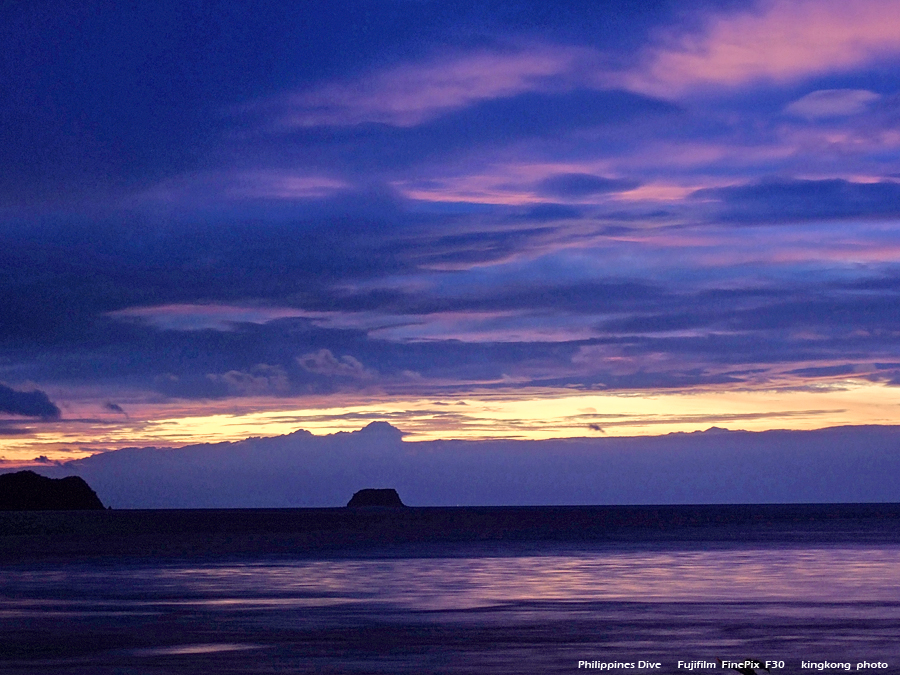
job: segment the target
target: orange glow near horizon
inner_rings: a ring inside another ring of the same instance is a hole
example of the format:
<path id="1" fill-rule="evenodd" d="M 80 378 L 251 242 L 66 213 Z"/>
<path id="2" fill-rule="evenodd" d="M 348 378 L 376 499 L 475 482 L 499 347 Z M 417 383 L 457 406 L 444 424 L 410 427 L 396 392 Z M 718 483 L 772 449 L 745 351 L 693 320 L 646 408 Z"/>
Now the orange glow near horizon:
<path id="1" fill-rule="evenodd" d="M 847 379 L 814 387 L 752 390 L 707 389 L 694 391 L 617 393 L 534 390 L 522 392 L 498 391 L 436 398 L 384 397 L 377 401 L 326 396 L 307 403 L 307 408 L 298 408 L 281 398 L 207 403 L 197 409 L 171 404 L 145 408 L 143 418 L 100 423 L 83 420 L 61 420 L 44 425 L 32 424 L 32 433 L 0 439 L 0 456 L 8 462 L 29 462 L 42 455 L 51 460 L 73 459 L 112 449 L 133 446 L 178 447 L 191 444 L 236 441 L 255 436 L 277 436 L 304 429 L 318 435 L 357 430 L 372 421 L 385 420 L 407 433 L 405 439 L 410 442 L 443 439 L 515 439 L 532 440 L 575 437 L 643 436 L 704 430 L 712 426 L 753 431 L 776 429 L 808 430 L 833 426 L 895 423 L 900 405 L 900 388 Z"/>

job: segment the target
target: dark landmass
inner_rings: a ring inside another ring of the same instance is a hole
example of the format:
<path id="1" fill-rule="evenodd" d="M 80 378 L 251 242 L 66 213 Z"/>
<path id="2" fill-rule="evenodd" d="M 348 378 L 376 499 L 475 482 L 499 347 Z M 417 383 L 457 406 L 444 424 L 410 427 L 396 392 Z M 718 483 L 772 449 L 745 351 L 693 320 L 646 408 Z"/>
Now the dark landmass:
<path id="1" fill-rule="evenodd" d="M 440 440 L 410 443 L 403 440 L 403 433 L 386 423 L 373 423 L 361 430 L 317 436 L 303 430 L 277 437 L 172 448 L 124 448 L 34 470 L 46 476 L 81 475 L 114 509 L 175 508 L 308 508 L 342 506 L 359 487 L 393 487 L 408 503 L 426 506 L 472 506 L 598 504 L 665 504 L 900 503 L 900 426 L 841 427 L 812 431 L 778 431 L 756 432 L 712 430 L 647 437 L 574 438 L 537 441 L 492 440 L 476 441 Z"/>
<path id="2" fill-rule="evenodd" d="M 369 488 L 357 491 L 348 503 L 347 507 L 405 507 L 395 489 L 375 489 Z"/>
<path id="3" fill-rule="evenodd" d="M 786 505 L 747 505 L 532 507 L 431 507 L 371 508 L 136 510 L 52 512 L 0 512 L 0 562 L 104 557 L 240 559 L 265 557 L 306 558 L 339 557 L 446 556 L 449 543 L 458 555 L 504 555 L 510 551 L 546 551 L 554 547 L 655 546 L 694 548 L 824 544 L 900 544 L 900 504 L 794 504 Z"/>
<path id="4" fill-rule="evenodd" d="M 27 470 L 14 473 L 0 475 L 0 511 L 67 510 L 103 510 L 104 506 L 96 494 L 81 477 L 73 476 L 56 479 L 48 478 Z"/>

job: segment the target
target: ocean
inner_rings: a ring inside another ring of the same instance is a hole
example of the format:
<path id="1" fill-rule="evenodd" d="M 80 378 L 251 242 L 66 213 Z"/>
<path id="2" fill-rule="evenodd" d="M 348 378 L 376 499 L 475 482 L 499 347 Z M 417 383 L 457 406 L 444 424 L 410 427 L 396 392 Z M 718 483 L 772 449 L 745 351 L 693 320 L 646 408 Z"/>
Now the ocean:
<path id="1" fill-rule="evenodd" d="M 728 666 L 756 659 L 772 673 L 835 672 L 900 673 L 900 504 L 898 505 L 736 506 L 233 510 L 0 513 L 0 673 L 92 674 L 273 673 L 678 673 L 736 672 Z"/>

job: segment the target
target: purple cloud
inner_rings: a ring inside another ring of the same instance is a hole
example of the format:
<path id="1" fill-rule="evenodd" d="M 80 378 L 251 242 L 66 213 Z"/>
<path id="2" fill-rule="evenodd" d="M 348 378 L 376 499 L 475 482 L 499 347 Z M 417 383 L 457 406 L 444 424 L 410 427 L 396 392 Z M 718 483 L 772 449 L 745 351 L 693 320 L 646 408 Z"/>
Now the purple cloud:
<path id="1" fill-rule="evenodd" d="M 900 463 L 897 427 L 847 427 L 810 431 L 731 432 L 713 428 L 703 432 L 639 438 L 585 438 L 544 441 L 460 441 L 404 442 L 400 431 L 385 423 L 373 423 L 357 432 L 315 436 L 304 431 L 272 438 L 256 438 L 234 443 L 202 444 L 181 448 L 128 448 L 41 469 L 47 476 L 74 472 L 86 479 L 104 501 L 118 508 L 334 507 L 344 504 L 358 488 L 380 484 L 396 488 L 406 504 L 414 506 L 482 505 L 882 502 L 900 502 Z"/>
<path id="2" fill-rule="evenodd" d="M 564 197 L 574 197 L 574 198 L 632 190 L 641 184 L 637 181 L 622 179 L 615 179 L 584 173 L 564 173 L 553 175 L 541 181 L 538 185 L 538 190 L 546 194 Z"/>
<path id="3" fill-rule="evenodd" d="M 379 123 L 404 127 L 416 125 L 445 113 L 489 99 L 509 97 L 525 92 L 558 89 L 586 79 L 587 66 L 597 61 L 597 55 L 588 49 L 571 46 L 534 44 L 494 50 L 479 50 L 434 57 L 427 60 L 406 63 L 371 73 L 348 82 L 329 82 L 285 98 L 251 104 L 250 109 L 279 109 L 280 123 L 286 127 L 340 126 L 367 123 Z"/>
<path id="4" fill-rule="evenodd" d="M 45 392 L 39 390 L 27 391 L 27 392 L 16 390 L 0 383 L 0 413 L 4 413 L 19 416 L 32 417 L 48 419 L 56 419 L 60 417 L 61 411 L 49 398 Z"/>
<path id="5" fill-rule="evenodd" d="M 370 379 L 376 376 L 376 372 L 366 368 L 353 356 L 345 355 L 338 359 L 327 349 L 320 349 L 319 351 L 302 355 L 296 359 L 297 363 L 308 372 L 329 377 L 343 377 L 355 379 Z"/>

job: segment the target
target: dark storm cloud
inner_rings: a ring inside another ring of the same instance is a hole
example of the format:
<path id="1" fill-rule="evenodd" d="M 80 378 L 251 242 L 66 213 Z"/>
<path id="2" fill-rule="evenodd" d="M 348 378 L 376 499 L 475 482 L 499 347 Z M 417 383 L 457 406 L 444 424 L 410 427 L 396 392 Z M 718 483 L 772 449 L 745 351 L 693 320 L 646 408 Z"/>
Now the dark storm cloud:
<path id="1" fill-rule="evenodd" d="M 887 216 L 900 214 L 900 183 L 891 182 L 857 183 L 841 179 L 819 180 L 792 180 L 771 180 L 743 185 L 698 190 L 691 195 L 697 200 L 711 200 L 721 205 L 720 218 L 741 223 L 753 223 L 784 222 L 862 216 Z"/>
<path id="2" fill-rule="evenodd" d="M 43 391 L 37 390 L 26 392 L 16 390 L 4 385 L 0 384 L 0 413 L 31 417 L 50 419 L 60 418 L 61 411 L 49 398 Z"/>
<path id="3" fill-rule="evenodd" d="M 632 190 L 640 185 L 639 181 L 623 179 L 615 179 L 584 173 L 564 173 L 551 176 L 538 183 L 538 190 L 544 194 L 565 197 L 581 197 Z"/>

